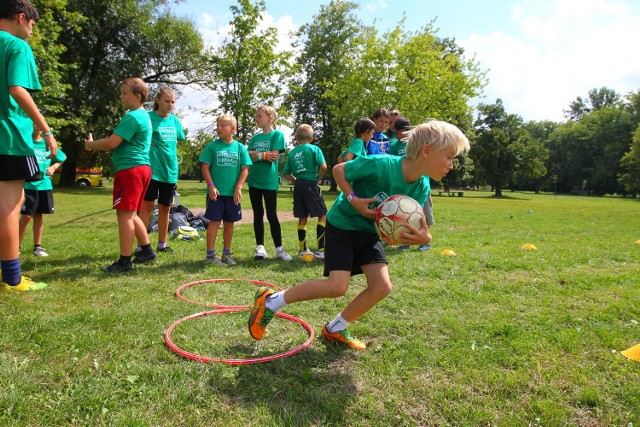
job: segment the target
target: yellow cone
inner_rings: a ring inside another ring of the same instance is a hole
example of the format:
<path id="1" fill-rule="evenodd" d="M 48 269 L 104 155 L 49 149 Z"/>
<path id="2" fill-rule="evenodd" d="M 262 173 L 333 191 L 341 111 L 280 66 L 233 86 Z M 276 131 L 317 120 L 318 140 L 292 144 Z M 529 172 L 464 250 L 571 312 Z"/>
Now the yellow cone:
<path id="1" fill-rule="evenodd" d="M 621 354 L 628 358 L 632 360 L 639 361 L 640 361 L 640 344 L 639 344 L 621 352 Z"/>
<path id="2" fill-rule="evenodd" d="M 447 256 L 456 256 L 456 254 L 453 250 L 449 249 L 446 249 L 442 251 L 441 254 Z"/>
<path id="3" fill-rule="evenodd" d="M 538 250 L 536 246 L 530 243 L 528 243 L 522 246 L 523 251 L 524 250 Z"/>
<path id="4" fill-rule="evenodd" d="M 640 244 L 640 240 L 639 240 L 634 243 L 639 244 Z"/>
<path id="5" fill-rule="evenodd" d="M 302 260 L 306 262 L 311 262 L 315 259 L 314 258 L 313 254 L 309 254 L 307 253 L 301 256 Z"/>

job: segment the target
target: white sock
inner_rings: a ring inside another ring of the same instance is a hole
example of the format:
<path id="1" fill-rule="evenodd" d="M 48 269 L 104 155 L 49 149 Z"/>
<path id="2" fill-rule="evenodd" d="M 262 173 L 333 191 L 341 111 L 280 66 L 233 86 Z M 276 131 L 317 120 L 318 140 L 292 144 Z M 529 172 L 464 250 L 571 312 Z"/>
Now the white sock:
<path id="1" fill-rule="evenodd" d="M 333 333 L 341 331 L 347 328 L 351 323 L 346 321 L 339 313 L 334 320 L 327 324 L 326 328 L 329 333 Z"/>
<path id="2" fill-rule="evenodd" d="M 287 304 L 284 300 L 284 291 L 280 291 L 270 296 L 265 302 L 265 307 L 275 312 L 276 312 L 287 306 Z"/>

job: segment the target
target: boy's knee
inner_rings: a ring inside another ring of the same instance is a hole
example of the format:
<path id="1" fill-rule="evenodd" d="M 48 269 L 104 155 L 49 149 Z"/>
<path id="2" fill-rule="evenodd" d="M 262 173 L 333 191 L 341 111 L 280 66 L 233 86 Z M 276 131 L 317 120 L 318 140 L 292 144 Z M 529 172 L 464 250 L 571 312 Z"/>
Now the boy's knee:
<path id="1" fill-rule="evenodd" d="M 385 298 L 387 296 L 392 292 L 393 286 L 391 282 L 382 282 L 380 283 L 375 284 L 377 285 L 371 287 L 374 292 L 381 298 Z"/>
<path id="2" fill-rule="evenodd" d="M 342 297 L 347 293 L 349 286 L 349 280 L 334 279 L 330 279 L 328 284 L 328 288 L 330 291 L 329 297 L 334 298 Z"/>

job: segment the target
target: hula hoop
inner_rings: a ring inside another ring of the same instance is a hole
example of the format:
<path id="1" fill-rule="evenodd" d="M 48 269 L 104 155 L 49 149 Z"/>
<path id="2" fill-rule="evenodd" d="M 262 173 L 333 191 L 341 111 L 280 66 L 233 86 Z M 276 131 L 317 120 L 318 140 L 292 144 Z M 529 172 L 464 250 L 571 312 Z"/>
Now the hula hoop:
<path id="1" fill-rule="evenodd" d="M 212 279 L 196 281 L 184 284 L 178 287 L 175 293 L 176 297 L 187 303 L 195 304 L 213 308 L 218 309 L 218 308 L 241 307 L 246 309 L 249 306 L 231 306 L 227 305 L 211 304 L 203 302 L 191 300 L 188 299 L 181 294 L 181 291 L 186 288 L 200 284 L 207 283 L 225 282 L 236 281 L 243 281 L 251 283 L 258 286 L 267 286 L 275 289 L 281 292 L 282 288 L 276 285 L 262 281 L 256 280 L 243 279 L 231 278 L 227 278 L 223 279 Z"/>
<path id="2" fill-rule="evenodd" d="M 231 365 L 244 365 L 268 362 L 296 354 L 309 347 L 314 338 L 314 332 L 310 325 L 302 320 L 293 316 L 282 313 L 276 313 L 276 316 L 288 320 L 295 322 L 303 326 L 307 331 L 309 336 L 306 342 L 288 351 L 268 356 L 240 359 L 230 359 L 207 357 L 195 354 L 182 349 L 175 345 L 171 339 L 171 333 L 175 327 L 185 321 L 214 314 L 220 314 L 237 312 L 246 310 L 246 307 L 230 306 L 209 311 L 194 314 L 180 319 L 172 324 L 167 330 L 164 335 L 165 342 L 169 348 L 178 354 L 189 359 L 207 363 L 221 363 Z"/>

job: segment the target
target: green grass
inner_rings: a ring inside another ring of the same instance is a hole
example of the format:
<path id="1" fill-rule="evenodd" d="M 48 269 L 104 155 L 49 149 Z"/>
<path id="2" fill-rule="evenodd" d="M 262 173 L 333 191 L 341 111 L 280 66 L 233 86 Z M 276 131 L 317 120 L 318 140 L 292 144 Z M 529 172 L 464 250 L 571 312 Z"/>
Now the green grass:
<path id="1" fill-rule="evenodd" d="M 286 287 L 322 275 L 321 263 L 254 262 L 252 225 L 238 225 L 233 245 L 238 268 L 224 269 L 204 264 L 205 242 L 172 242 L 176 255 L 162 255 L 154 265 L 142 266 L 130 275 L 110 276 L 99 271 L 118 257 L 115 214 L 110 209 L 110 189 L 55 189 L 56 214 L 45 218 L 44 246 L 51 252 L 48 258 L 31 257 L 31 232 L 23 245 L 23 269 L 27 274 L 50 285 L 46 290 L 35 293 L 0 293 L 0 425 L 15 426 L 398 426 L 450 425 L 545 426 L 631 426 L 640 424 L 640 363 L 626 359 L 619 352 L 640 342 L 640 247 L 640 204 L 639 200 L 508 193 L 508 198 L 494 199 L 489 193 L 465 192 L 465 197 L 434 197 L 433 248 L 428 252 L 388 250 L 393 293 L 349 329 L 369 344 L 369 350 L 359 353 L 328 348 L 319 337 L 303 353 L 269 363 L 243 366 L 198 363 L 178 356 L 164 345 L 163 333 L 175 320 L 207 309 L 181 301 L 173 295 L 180 284 L 214 278 L 258 279 Z M 251 357 L 286 350 L 306 340 L 306 332 L 299 325 L 276 318 L 262 343 L 256 344 L 246 334 L 246 312 L 202 317 L 176 327 L 173 340 L 187 350 L 214 357 Z M 201 284 L 184 290 L 185 297 L 211 304 L 249 304 L 256 286 L 247 281 Z M 310 323 L 318 333 L 365 284 L 362 276 L 357 276 L 345 298 L 302 303 L 287 307 L 285 311 Z M 204 183 L 180 183 L 181 203 L 193 208 L 204 206 Z M 293 253 L 297 247 L 295 221 L 283 223 L 285 246 Z M 291 192 L 280 193 L 279 209 L 291 210 Z M 524 243 L 535 243 L 539 251 L 522 251 Z M 444 257 L 440 251 L 453 248 L 458 257 Z M 308 227 L 312 240 L 316 227 Z"/>

